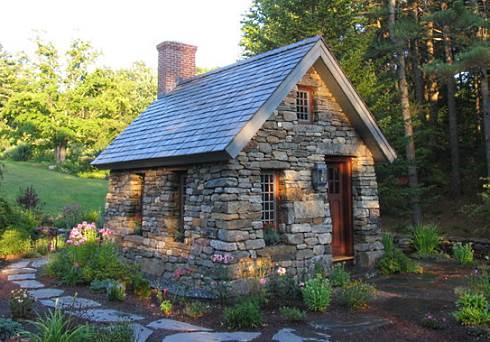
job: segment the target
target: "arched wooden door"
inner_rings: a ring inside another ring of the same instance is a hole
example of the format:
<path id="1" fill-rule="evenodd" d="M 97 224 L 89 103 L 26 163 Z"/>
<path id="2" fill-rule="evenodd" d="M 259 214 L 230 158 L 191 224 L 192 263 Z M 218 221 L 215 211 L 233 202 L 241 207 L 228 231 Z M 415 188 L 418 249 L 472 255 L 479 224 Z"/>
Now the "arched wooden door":
<path id="1" fill-rule="evenodd" d="M 352 212 L 352 171 L 350 158 L 327 158 L 326 162 L 328 170 L 328 197 L 332 222 L 332 242 L 331 247 L 334 260 L 343 260 L 350 259 L 353 255 L 353 235 Z"/>

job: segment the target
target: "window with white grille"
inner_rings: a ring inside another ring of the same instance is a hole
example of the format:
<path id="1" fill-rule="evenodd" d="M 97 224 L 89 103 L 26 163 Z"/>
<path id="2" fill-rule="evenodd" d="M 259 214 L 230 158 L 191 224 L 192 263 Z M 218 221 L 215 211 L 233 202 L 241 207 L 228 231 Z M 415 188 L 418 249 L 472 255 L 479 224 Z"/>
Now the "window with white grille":
<path id="1" fill-rule="evenodd" d="M 310 91 L 302 89 L 299 89 L 296 93 L 296 106 L 297 118 L 298 120 L 307 121 L 311 120 L 311 110 L 312 106 L 311 99 L 311 95 Z"/>
<path id="2" fill-rule="evenodd" d="M 272 172 L 264 172 L 261 176 L 262 205 L 262 221 L 264 225 L 276 225 L 277 221 L 277 184 L 276 175 Z"/>

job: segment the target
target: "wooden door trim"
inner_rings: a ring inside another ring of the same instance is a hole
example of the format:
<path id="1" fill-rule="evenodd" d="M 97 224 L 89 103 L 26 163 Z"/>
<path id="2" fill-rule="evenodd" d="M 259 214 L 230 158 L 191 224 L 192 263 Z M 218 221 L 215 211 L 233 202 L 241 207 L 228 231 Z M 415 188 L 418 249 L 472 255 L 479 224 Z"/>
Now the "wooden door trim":
<path id="1" fill-rule="evenodd" d="M 345 189 L 342 198 L 344 206 L 342 216 L 347 228 L 345 233 L 346 235 L 346 248 L 345 255 L 333 255 L 334 258 L 351 258 L 354 256 L 353 229 L 353 209 L 352 186 L 352 158 L 348 156 L 341 156 L 343 157 L 335 156 L 331 157 L 327 156 L 325 160 L 328 168 L 328 163 L 336 163 L 341 164 L 340 169 L 342 173 L 342 188 Z"/>

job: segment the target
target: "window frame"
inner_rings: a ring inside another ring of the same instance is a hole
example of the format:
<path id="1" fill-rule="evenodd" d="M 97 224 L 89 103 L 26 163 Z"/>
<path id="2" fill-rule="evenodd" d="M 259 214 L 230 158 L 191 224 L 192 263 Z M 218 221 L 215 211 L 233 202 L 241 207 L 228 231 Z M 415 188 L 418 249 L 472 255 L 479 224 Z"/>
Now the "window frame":
<path id="1" fill-rule="evenodd" d="M 278 229 L 279 217 L 280 195 L 279 188 L 279 172 L 275 170 L 262 170 L 260 175 L 261 193 L 261 221 L 265 229 L 265 225 L 271 225 L 273 229 Z M 266 211 L 264 208 L 265 201 L 264 203 L 264 183 L 263 176 L 269 176 L 273 179 L 267 183 L 273 186 L 272 192 L 269 191 L 268 194 L 272 194 L 272 201 L 267 201 L 272 204 L 273 208 Z M 273 218 L 266 221 L 264 219 L 264 213 L 267 212 L 270 214 L 273 214 Z"/>
<path id="2" fill-rule="evenodd" d="M 298 85 L 297 84 L 296 97 L 296 110 L 297 120 L 300 122 L 313 122 L 314 120 L 314 90 L 312 86 Z M 307 115 L 307 119 L 303 119 L 299 117 L 300 113 L 299 114 L 298 107 L 298 94 L 302 92 L 307 94 L 307 104 L 306 108 L 308 108 L 308 112 L 306 113 L 301 113 L 301 114 L 305 114 Z"/>

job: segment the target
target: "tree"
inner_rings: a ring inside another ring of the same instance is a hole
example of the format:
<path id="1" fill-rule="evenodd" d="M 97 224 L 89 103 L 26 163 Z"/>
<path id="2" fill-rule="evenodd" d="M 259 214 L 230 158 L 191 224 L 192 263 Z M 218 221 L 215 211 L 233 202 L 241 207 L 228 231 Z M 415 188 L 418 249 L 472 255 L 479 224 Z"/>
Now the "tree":
<path id="1" fill-rule="evenodd" d="M 418 185 L 418 179 L 416 161 L 414 135 L 413 130 L 412 115 L 410 109 L 410 104 L 408 86 L 406 75 L 406 67 L 404 45 L 398 38 L 396 30 L 396 24 L 397 0 L 388 0 L 388 9 L 389 13 L 388 20 L 389 35 L 396 50 L 395 52 L 397 60 L 397 69 L 400 93 L 400 99 L 406 142 L 406 157 L 408 164 L 408 176 L 409 186 L 413 189 L 417 189 Z M 412 214 L 412 221 L 413 225 L 417 225 L 421 223 L 421 210 L 418 196 L 415 191 L 411 198 Z"/>

